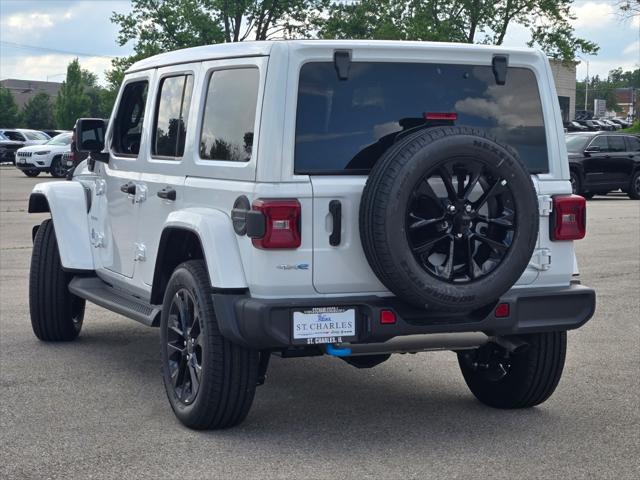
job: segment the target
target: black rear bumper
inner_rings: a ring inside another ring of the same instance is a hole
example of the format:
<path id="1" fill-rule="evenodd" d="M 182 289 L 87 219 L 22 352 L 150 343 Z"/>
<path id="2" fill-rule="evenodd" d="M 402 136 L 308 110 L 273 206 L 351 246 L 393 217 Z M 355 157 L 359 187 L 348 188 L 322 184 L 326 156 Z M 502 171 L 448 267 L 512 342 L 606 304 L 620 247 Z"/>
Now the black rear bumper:
<path id="1" fill-rule="evenodd" d="M 257 349 L 279 349 L 296 346 L 293 340 L 292 319 L 293 311 L 317 307 L 347 307 L 356 309 L 356 319 L 357 343 L 383 342 L 397 336 L 436 333 L 459 332 L 482 332 L 490 336 L 498 336 L 575 329 L 586 323 L 593 315 L 596 303 L 594 290 L 573 282 L 570 286 L 559 288 L 526 288 L 512 289 L 496 302 L 481 309 L 470 312 L 454 313 L 431 312 L 410 306 L 394 297 L 349 297 L 314 299 L 269 300 L 253 298 L 248 295 L 213 294 L 218 323 L 222 334 L 233 342 Z M 379 320 L 382 309 L 395 311 L 397 319 L 396 324 L 381 324 Z M 502 318 L 495 317 L 495 306 L 502 303 L 509 304 L 509 316 Z"/>

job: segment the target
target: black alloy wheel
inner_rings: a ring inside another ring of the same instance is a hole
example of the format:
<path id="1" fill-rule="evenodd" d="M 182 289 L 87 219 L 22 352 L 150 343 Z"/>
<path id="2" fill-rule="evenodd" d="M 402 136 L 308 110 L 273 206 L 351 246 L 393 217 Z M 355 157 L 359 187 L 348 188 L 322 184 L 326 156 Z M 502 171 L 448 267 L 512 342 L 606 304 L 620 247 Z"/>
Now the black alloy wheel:
<path id="1" fill-rule="evenodd" d="M 634 173 L 631 181 L 628 192 L 628 196 L 632 199 L 636 200 L 640 199 L 640 169 Z"/>
<path id="2" fill-rule="evenodd" d="M 496 269 L 506 255 L 511 246 L 516 225 L 516 208 L 509 182 L 503 177 L 497 167 L 467 157 L 449 159 L 435 166 L 416 184 L 407 209 L 406 229 L 409 245 L 417 262 L 430 274 L 446 282 L 467 283 L 482 278 Z"/>
<path id="3" fill-rule="evenodd" d="M 201 380 L 203 347 L 201 342 L 202 332 L 198 310 L 194 297 L 188 290 L 183 288 L 177 291 L 173 297 L 170 305 L 167 345 L 169 374 L 176 398 L 185 405 L 192 404 L 198 394 Z"/>
<path id="4" fill-rule="evenodd" d="M 581 191 L 581 187 L 580 180 L 577 173 L 575 171 L 571 171 L 570 176 L 570 181 L 573 195 L 579 195 Z"/>
<path id="5" fill-rule="evenodd" d="M 67 168 L 63 164 L 61 156 L 58 156 L 53 159 L 50 170 L 51 175 L 55 178 L 61 178 L 65 176 L 67 172 Z"/>

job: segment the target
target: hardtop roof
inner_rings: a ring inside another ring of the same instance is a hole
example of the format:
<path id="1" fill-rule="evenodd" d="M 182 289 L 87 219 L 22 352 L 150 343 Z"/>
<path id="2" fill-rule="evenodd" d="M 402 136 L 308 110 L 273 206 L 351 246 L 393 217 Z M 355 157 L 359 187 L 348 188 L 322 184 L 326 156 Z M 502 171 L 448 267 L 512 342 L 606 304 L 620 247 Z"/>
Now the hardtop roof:
<path id="1" fill-rule="evenodd" d="M 177 64 L 229 58 L 238 58 L 270 55 L 274 45 L 284 45 L 290 49 L 317 47 L 343 49 L 372 47 L 381 50 L 403 48 L 412 49 L 465 51 L 492 52 L 502 54 L 521 52 L 533 53 L 539 55 L 539 51 L 529 48 L 508 48 L 501 46 L 458 43 L 406 41 L 365 40 L 275 40 L 271 41 L 259 41 L 226 43 L 195 47 L 160 54 L 136 62 L 126 71 L 128 73 Z"/>

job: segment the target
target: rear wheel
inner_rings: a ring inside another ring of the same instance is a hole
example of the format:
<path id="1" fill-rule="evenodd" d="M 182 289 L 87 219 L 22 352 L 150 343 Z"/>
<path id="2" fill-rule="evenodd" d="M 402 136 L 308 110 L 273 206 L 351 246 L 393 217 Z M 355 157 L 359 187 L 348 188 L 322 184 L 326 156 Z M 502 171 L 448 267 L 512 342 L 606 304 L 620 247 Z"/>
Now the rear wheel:
<path id="1" fill-rule="evenodd" d="M 633 174 L 627 194 L 631 199 L 640 200 L 640 169 Z"/>
<path id="2" fill-rule="evenodd" d="M 570 174 L 570 180 L 572 191 L 572 193 L 576 195 L 580 195 L 582 190 L 582 187 L 579 175 L 576 171 L 572 170 Z"/>
<path id="3" fill-rule="evenodd" d="M 183 424 L 194 429 L 220 429 L 234 426 L 242 422 L 247 415 L 253 400 L 258 378 L 258 352 L 232 343 L 220 334 L 210 291 L 210 284 L 205 262 L 193 259 L 178 266 L 169 281 L 164 297 L 161 324 L 161 348 L 164 386 L 173 411 Z"/>
<path id="4" fill-rule="evenodd" d="M 28 169 L 26 170 L 22 170 L 22 171 L 26 176 L 31 177 L 36 177 L 39 175 L 40 171 L 36 169 Z"/>
<path id="5" fill-rule="evenodd" d="M 64 166 L 62 162 L 62 157 L 57 155 L 52 161 L 50 169 L 50 174 L 55 178 L 61 178 L 66 176 L 67 170 Z"/>
<path id="6" fill-rule="evenodd" d="M 491 407 L 505 409 L 528 408 L 542 403 L 548 399 L 558 385 L 564 366 L 566 350 L 566 332 L 548 332 L 520 336 L 527 345 L 522 352 L 511 353 L 495 344 L 491 343 L 477 349 L 458 353 L 459 364 L 468 387 L 478 400 Z"/>
<path id="7" fill-rule="evenodd" d="M 35 237 L 31 261 L 29 291 L 29 301 L 31 321 L 34 334 L 42 341 L 67 341 L 75 339 L 81 331 L 85 306 L 85 301 L 69 292 L 68 287 L 72 275 L 62 270 L 53 221 L 47 218 L 39 227 Z"/>

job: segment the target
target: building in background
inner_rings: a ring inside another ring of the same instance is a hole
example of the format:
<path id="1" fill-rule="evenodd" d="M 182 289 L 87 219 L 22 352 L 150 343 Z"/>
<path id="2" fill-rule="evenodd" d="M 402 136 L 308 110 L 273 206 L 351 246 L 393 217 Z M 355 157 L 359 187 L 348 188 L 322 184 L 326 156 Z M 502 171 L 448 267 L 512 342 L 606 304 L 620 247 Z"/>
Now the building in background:
<path id="1" fill-rule="evenodd" d="M 13 97 L 19 108 L 23 108 L 26 103 L 38 93 L 43 92 L 49 94 L 52 100 L 56 97 L 62 84 L 57 82 L 13 79 L 0 80 L 0 86 L 6 88 L 12 93 Z"/>
<path id="2" fill-rule="evenodd" d="M 617 88 L 615 92 L 617 103 L 621 110 L 620 116 L 625 117 L 630 119 L 638 117 L 640 106 L 640 90 L 632 87 L 625 88 Z"/>
<path id="3" fill-rule="evenodd" d="M 576 63 L 566 63 L 558 60 L 550 59 L 550 63 L 556 87 L 559 102 L 562 114 L 562 119 L 564 123 L 575 119 L 576 107 Z"/>

